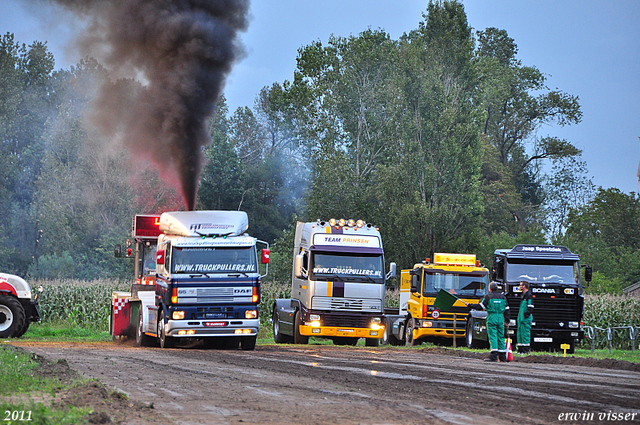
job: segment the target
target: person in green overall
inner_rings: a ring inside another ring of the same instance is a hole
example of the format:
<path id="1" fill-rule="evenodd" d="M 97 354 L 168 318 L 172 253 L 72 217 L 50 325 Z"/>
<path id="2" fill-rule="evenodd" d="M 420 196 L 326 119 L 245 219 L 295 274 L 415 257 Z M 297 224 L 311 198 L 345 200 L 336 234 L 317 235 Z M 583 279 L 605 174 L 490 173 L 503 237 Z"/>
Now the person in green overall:
<path id="1" fill-rule="evenodd" d="M 506 354 L 507 352 L 505 345 L 505 325 L 509 323 L 510 319 L 510 312 L 508 303 L 504 294 L 500 292 L 497 283 L 491 281 L 490 288 L 490 293 L 481 299 L 480 304 L 469 304 L 468 306 L 472 309 L 478 310 L 482 309 L 487 311 L 486 325 L 487 325 L 487 331 L 491 352 L 489 357 L 484 361 L 497 362 L 495 361 L 507 362 Z"/>
<path id="2" fill-rule="evenodd" d="M 526 281 L 521 281 L 519 288 L 522 294 L 522 298 L 519 307 L 517 322 L 517 345 L 519 354 L 530 354 L 531 325 L 533 318 L 532 314 L 534 308 L 532 295 L 529 289 L 530 284 Z"/>

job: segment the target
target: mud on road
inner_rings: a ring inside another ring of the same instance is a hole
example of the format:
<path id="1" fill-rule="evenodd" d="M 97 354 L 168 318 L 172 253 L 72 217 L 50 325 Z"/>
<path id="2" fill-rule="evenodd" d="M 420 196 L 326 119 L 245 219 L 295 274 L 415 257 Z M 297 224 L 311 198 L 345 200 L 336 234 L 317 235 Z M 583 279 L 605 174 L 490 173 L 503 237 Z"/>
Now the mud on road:
<path id="1" fill-rule="evenodd" d="M 445 424 L 531 424 L 608 422 L 598 420 L 598 413 L 627 414 L 632 423 L 640 423 L 640 366 L 631 363 L 542 356 L 519 358 L 509 363 L 486 363 L 481 354 L 447 349 L 429 348 L 410 350 L 387 347 L 374 348 L 315 345 L 258 345 L 255 351 L 229 350 L 206 350 L 197 345 L 179 349 L 139 348 L 130 343 L 75 343 L 11 342 L 54 363 L 61 360 L 84 377 L 97 379 L 107 387 L 126 394 L 124 407 L 114 414 L 104 412 L 103 420 L 131 424 L 163 423 L 186 424 L 272 423 L 277 424 L 409 424 L 422 423 Z M 567 413 L 577 414 L 594 413 L 593 421 L 565 420 Z"/>

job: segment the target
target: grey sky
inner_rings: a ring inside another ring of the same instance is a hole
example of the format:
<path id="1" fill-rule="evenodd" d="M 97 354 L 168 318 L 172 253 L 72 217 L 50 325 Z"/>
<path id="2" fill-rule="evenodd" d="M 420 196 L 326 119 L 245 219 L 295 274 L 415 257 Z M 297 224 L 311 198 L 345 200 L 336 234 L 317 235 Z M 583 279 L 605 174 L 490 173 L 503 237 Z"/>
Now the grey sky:
<path id="1" fill-rule="evenodd" d="M 463 0 L 470 25 L 477 30 L 493 27 L 505 29 L 518 45 L 518 57 L 524 65 L 534 65 L 548 76 L 548 86 L 579 96 L 584 116 L 581 124 L 562 128 L 555 126 L 543 127 L 538 132 L 539 137 L 556 136 L 569 140 L 581 149 L 594 183 L 605 188 L 615 187 L 626 193 L 638 190 L 636 173 L 639 161 L 640 107 L 640 1 L 634 0 L 561 0 L 516 1 L 512 0 Z M 384 29 L 395 39 L 404 33 L 416 28 L 428 1 L 336 0 L 280 0 L 276 1 L 254 0 L 251 6 L 251 19 L 248 31 L 241 35 L 247 52 L 245 59 L 235 66 L 227 81 L 225 92 L 231 110 L 241 106 L 251 106 L 261 87 L 292 78 L 296 63 L 297 49 L 315 40 L 326 42 L 330 34 L 341 36 L 356 35 L 369 27 Z M 66 48 L 75 31 L 68 19 L 61 20 L 46 2 L 34 8 L 31 0 L 1 0 L 0 33 L 13 32 L 17 41 L 29 44 L 35 40 L 46 41 L 56 58 L 58 68 L 67 68 L 80 59 L 73 49 Z"/>

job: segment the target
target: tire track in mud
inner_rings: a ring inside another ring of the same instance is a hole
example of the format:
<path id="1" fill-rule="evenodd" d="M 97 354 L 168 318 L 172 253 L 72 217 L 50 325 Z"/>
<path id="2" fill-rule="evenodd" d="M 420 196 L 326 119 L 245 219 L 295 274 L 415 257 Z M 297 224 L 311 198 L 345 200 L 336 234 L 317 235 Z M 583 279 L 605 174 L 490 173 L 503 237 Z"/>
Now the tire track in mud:
<path id="1" fill-rule="evenodd" d="M 575 366 L 529 363 L 489 364 L 477 359 L 385 347 L 377 349 L 354 347 L 274 345 L 258 346 L 254 352 L 235 350 L 206 350 L 195 347 L 179 349 L 139 348 L 124 344 L 73 344 L 69 346 L 18 344 L 50 359 L 65 358 L 76 371 L 115 387 L 141 402 L 153 402 L 157 410 L 178 423 L 290 423 L 406 423 L 495 424 L 516 422 L 522 424 L 553 423 L 562 412 L 640 412 L 640 373 Z"/>

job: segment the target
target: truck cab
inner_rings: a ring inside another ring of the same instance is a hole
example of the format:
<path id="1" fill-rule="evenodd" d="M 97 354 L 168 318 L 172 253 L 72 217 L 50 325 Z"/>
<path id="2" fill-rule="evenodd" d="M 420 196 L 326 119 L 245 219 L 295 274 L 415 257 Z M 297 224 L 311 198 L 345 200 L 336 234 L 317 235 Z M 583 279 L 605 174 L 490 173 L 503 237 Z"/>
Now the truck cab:
<path id="1" fill-rule="evenodd" d="M 293 255 L 291 299 L 276 299 L 272 308 L 272 318 L 274 329 L 274 338 L 277 343 L 289 342 L 306 344 L 311 336 L 331 339 L 337 345 L 355 345 L 360 338 L 365 338 L 367 346 L 375 346 L 383 336 L 383 321 L 385 280 L 395 275 L 395 263 L 391 263 L 390 272 L 385 276 L 382 242 L 378 228 L 361 220 L 331 220 L 327 221 L 297 223 Z"/>
<path id="2" fill-rule="evenodd" d="M 435 253 L 433 262 L 428 259 L 414 265 L 413 269 L 401 270 L 401 281 L 400 310 L 397 316 L 389 314 L 388 319 L 391 325 L 389 336 L 390 342 L 396 345 L 403 341 L 409 346 L 417 345 L 424 341 L 456 341 L 456 339 L 465 337 L 467 320 L 469 310 L 465 303 L 475 303 L 488 293 L 489 279 L 489 270 L 480 264 L 475 255 L 469 254 Z M 442 289 L 458 299 L 446 311 L 439 308 L 436 302 L 438 294 Z"/>
<path id="3" fill-rule="evenodd" d="M 133 309 L 132 320 L 137 317 L 136 332 L 136 342 L 140 345 L 149 345 L 156 337 L 161 347 L 170 347 L 180 338 L 194 338 L 203 339 L 206 345 L 213 345 L 223 339 L 228 347 L 240 344 L 243 349 L 254 350 L 259 324 L 260 285 L 262 276 L 258 264 L 269 264 L 268 244 L 257 240 L 245 233 L 248 227 L 247 213 L 239 211 L 191 211 L 164 213 L 160 215 L 157 224 L 159 233 L 156 238 L 137 238 L 136 267 L 136 278 L 131 294 L 117 294 L 123 298 L 127 298 Z M 266 248 L 258 260 L 257 243 L 265 244 Z"/>
<path id="4" fill-rule="evenodd" d="M 531 329 L 531 346 L 535 349 L 560 351 L 562 345 L 567 344 L 569 353 L 574 352 L 575 344 L 584 338 L 583 321 L 583 312 L 584 302 L 582 282 L 583 278 L 579 255 L 571 252 L 567 247 L 546 245 L 529 245 L 521 244 L 509 249 L 497 249 L 494 253 L 492 272 L 492 278 L 502 289 L 508 301 L 512 318 L 517 317 L 522 296 L 519 284 L 523 281 L 529 282 L 534 308 Z M 470 325 L 475 331 L 468 339 L 468 345 L 475 347 L 486 345 L 486 328 L 481 312 L 472 312 L 474 322 Z M 511 320 L 508 332 L 511 337 L 517 336 L 516 318 Z M 584 280 L 591 281 L 591 267 L 585 267 Z"/>

